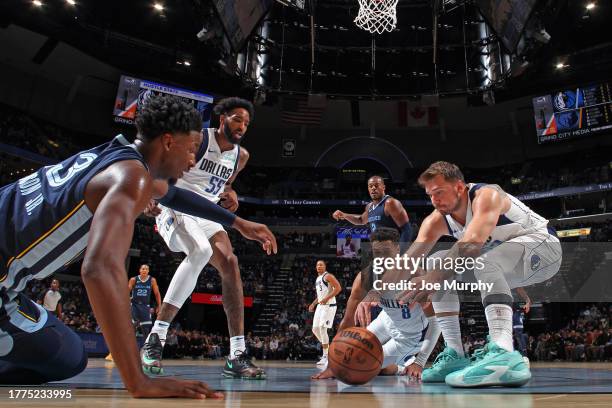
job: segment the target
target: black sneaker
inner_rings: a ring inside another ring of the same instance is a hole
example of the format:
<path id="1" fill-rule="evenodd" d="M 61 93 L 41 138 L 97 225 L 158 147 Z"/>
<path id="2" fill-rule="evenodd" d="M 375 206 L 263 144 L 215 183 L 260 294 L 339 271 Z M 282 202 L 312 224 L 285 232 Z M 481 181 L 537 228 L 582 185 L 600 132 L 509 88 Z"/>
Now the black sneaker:
<path id="1" fill-rule="evenodd" d="M 228 355 L 226 359 L 225 365 L 222 373 L 223 377 L 241 379 L 251 379 L 262 380 L 266 378 L 266 374 L 264 370 L 253 364 L 250 356 L 243 352 L 239 351 L 234 359 L 230 359 Z"/>
<path id="2" fill-rule="evenodd" d="M 163 374 L 163 368 L 161 363 L 163 348 L 162 344 L 157 333 L 151 333 L 148 339 L 143 346 L 140 354 L 142 367 L 145 373 L 156 375 L 160 375 Z"/>

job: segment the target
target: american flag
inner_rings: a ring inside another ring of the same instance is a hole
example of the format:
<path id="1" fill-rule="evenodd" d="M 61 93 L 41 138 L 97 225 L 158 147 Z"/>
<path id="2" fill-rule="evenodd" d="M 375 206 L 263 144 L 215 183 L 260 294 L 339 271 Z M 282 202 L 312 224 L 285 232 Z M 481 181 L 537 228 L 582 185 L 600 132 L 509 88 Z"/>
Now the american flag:
<path id="1" fill-rule="evenodd" d="M 306 96 L 298 95 L 288 95 L 283 97 L 282 110 L 282 121 L 289 124 L 306 125 L 320 125 L 322 115 L 326 107 L 326 95 L 310 95 Z"/>

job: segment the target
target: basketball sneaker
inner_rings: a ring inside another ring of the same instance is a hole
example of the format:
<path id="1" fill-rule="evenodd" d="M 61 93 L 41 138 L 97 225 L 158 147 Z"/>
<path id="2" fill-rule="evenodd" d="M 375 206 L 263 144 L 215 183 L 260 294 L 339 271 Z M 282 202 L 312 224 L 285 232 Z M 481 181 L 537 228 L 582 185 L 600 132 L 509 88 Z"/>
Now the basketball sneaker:
<path id="1" fill-rule="evenodd" d="M 325 353 L 321 358 L 316 364 L 316 366 L 324 368 L 325 367 L 328 365 L 328 357 Z"/>
<path id="2" fill-rule="evenodd" d="M 266 372 L 252 363 L 251 358 L 245 352 L 237 351 L 235 358 L 231 359 L 227 357 L 222 374 L 224 377 L 240 379 L 251 379 L 262 380 L 266 378 Z"/>
<path id="3" fill-rule="evenodd" d="M 485 348 L 479 350 L 474 354 L 474 358 L 470 365 L 458 371 L 453 372 L 446 376 L 445 383 L 453 387 L 474 387 L 497 386 L 517 387 L 526 384 L 531 378 L 530 370 L 523 360 L 523 356 L 517 351 L 509 352 L 503 349 L 491 342 L 487 344 Z"/>
<path id="4" fill-rule="evenodd" d="M 141 363 L 143 370 L 147 373 L 155 375 L 159 375 L 163 374 L 163 368 L 161 363 L 162 357 L 163 347 L 157 333 L 151 333 L 148 339 L 143 346 L 140 353 L 141 359 Z"/>
<path id="5" fill-rule="evenodd" d="M 433 365 L 429 368 L 422 371 L 422 382 L 425 383 L 444 382 L 447 375 L 451 373 L 462 369 L 469 365 L 470 362 L 468 358 L 459 356 L 455 350 L 447 346 L 435 359 Z"/>

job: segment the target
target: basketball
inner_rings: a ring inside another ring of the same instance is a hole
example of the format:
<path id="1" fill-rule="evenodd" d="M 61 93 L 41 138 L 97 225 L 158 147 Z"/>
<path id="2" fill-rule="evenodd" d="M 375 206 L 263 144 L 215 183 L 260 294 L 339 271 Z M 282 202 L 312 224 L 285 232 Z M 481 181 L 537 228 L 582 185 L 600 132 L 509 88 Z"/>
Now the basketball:
<path id="1" fill-rule="evenodd" d="M 328 366 L 337 379 L 347 384 L 354 385 L 365 384 L 378 374 L 382 368 L 383 356 L 383 351 L 381 343 L 375 335 L 364 328 L 356 327 L 351 327 L 340 332 L 336 336 L 330 346 L 329 353 L 329 361 Z"/>

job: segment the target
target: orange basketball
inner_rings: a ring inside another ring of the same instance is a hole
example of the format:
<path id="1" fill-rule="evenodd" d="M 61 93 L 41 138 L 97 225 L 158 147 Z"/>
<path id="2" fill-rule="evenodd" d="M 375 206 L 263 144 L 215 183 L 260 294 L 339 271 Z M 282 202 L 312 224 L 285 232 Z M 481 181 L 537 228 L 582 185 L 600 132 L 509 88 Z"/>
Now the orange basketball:
<path id="1" fill-rule="evenodd" d="M 328 366 L 336 378 L 347 384 L 356 385 L 365 384 L 378 374 L 382 368 L 383 356 L 383 351 L 381 343 L 375 335 L 364 328 L 356 327 L 352 327 L 343 330 L 337 334 L 330 346 L 328 358 Z"/>

